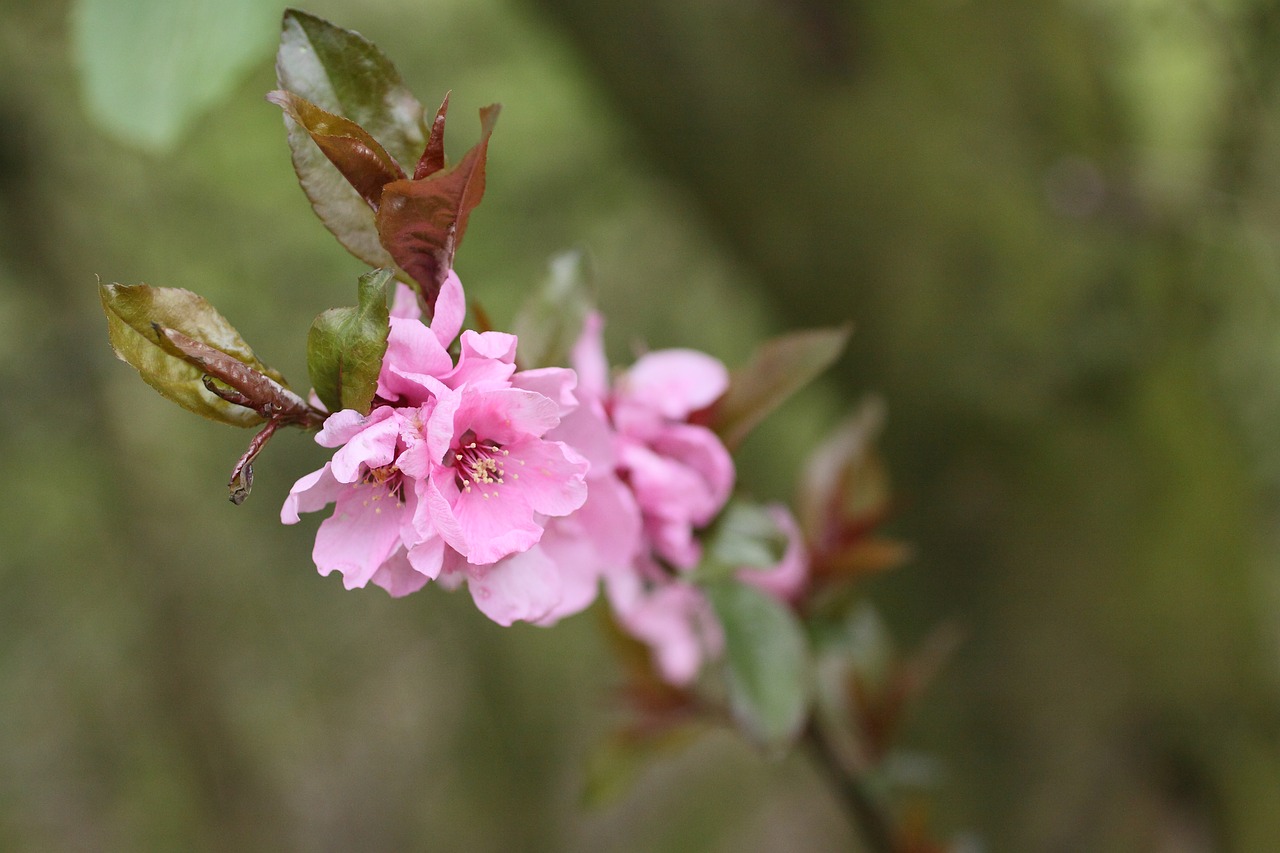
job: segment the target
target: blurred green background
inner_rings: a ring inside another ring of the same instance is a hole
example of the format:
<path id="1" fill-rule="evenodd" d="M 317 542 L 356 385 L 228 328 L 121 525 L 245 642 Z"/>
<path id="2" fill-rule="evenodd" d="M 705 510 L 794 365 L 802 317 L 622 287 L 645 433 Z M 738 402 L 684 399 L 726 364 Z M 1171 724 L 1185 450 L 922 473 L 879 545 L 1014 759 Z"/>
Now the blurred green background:
<path id="1" fill-rule="evenodd" d="M 966 642 L 911 719 L 903 745 L 926 760 L 932 825 L 993 851 L 1274 850 L 1280 830 L 1280 282 L 1280 6 L 1258 0 L 656 0 L 617 4 L 575 0 L 321 0 L 307 8 L 378 42 L 428 106 L 452 88 L 451 153 L 476 139 L 478 105 L 505 104 L 490 151 L 489 188 L 457 263 L 467 289 L 503 324 L 560 248 L 588 249 L 619 361 L 639 343 L 703 347 L 734 365 L 770 333 L 853 320 L 856 338 L 837 371 L 760 429 L 741 455 L 741 483 L 760 498 L 785 498 L 805 451 L 868 391 L 889 402 L 885 450 L 900 501 L 892 532 L 915 543 L 915 562 L 867 588 L 896 635 L 909 645 L 943 619 L 964 626 Z M 770 763 L 728 733 L 714 733 L 643 771 L 633 791 L 600 810 L 580 806 L 586 756 L 617 720 L 616 673 L 591 612 L 548 630 L 490 625 L 464 596 L 428 591 L 400 601 L 317 577 L 308 557 L 317 519 L 282 528 L 276 514 L 289 485 L 325 458 L 301 433 L 278 437 L 258 465 L 255 495 L 240 509 L 225 501 L 224 477 L 250 435 L 192 417 L 158 397 L 110 354 L 94 279 L 190 288 L 211 299 L 267 361 L 304 385 L 303 338 L 314 313 L 352 300 L 360 268 L 319 225 L 294 182 L 278 110 L 264 102 L 280 8 L 249 2 L 98 0 L 9 3 L 0 6 L 0 474 L 0 850 L 113 850 L 824 851 L 856 843 L 833 799 L 801 756 Z M 185 125 L 164 109 L 176 95 L 141 102 L 132 142 L 89 116 L 139 94 L 129 75 L 165 79 L 197 43 L 215 47 L 231 21 L 244 38 L 239 70 L 197 69 L 199 112 Z"/>

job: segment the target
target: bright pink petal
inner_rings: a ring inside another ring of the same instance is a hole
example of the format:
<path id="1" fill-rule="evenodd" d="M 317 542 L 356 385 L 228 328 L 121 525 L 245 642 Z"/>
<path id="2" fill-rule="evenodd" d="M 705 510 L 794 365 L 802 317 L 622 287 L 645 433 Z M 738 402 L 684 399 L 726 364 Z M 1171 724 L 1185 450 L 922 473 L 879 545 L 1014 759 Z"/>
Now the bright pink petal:
<path id="1" fill-rule="evenodd" d="M 584 479 L 590 466 L 586 459 L 565 444 L 532 439 L 510 445 L 504 458 L 505 482 L 498 487 L 503 493 L 516 492 L 533 511 L 550 516 L 565 516 L 582 506 L 587 497 L 587 489 Z"/>
<path id="2" fill-rule="evenodd" d="M 710 430 L 700 426 L 685 424 L 675 424 L 664 429 L 650 444 L 655 452 L 675 461 L 696 472 L 703 481 L 711 503 L 706 512 L 694 516 L 694 521 L 698 524 L 708 523 L 721 509 L 731 493 L 735 479 L 735 467 L 731 456 L 718 437 Z"/>
<path id="3" fill-rule="evenodd" d="M 322 576 L 337 571 L 344 575 L 344 587 L 351 589 L 365 586 L 379 568 L 400 544 L 400 506 L 384 487 L 371 485 L 360 485 L 346 488 L 338 499 L 334 515 L 324 521 L 318 530 L 313 551 L 313 558 Z"/>
<path id="4" fill-rule="evenodd" d="M 538 393 L 511 388 L 464 392 L 453 425 L 453 434 L 459 436 L 468 430 L 473 431 L 479 440 L 507 445 L 528 437 L 540 437 L 559 423 L 559 407 L 556 402 Z"/>
<path id="5" fill-rule="evenodd" d="M 330 463 L 326 463 L 323 468 L 306 475 L 295 483 L 285 501 L 281 511 L 281 521 L 285 524 L 293 524 L 299 521 L 301 512 L 315 512 L 336 500 L 341 493 L 350 487 L 337 481 L 330 472 Z"/>
<path id="6" fill-rule="evenodd" d="M 443 565 L 444 553 L 446 547 L 442 538 L 438 536 L 432 536 L 426 540 L 415 545 L 408 550 L 408 559 L 412 569 L 426 579 L 436 579 L 440 575 Z"/>
<path id="7" fill-rule="evenodd" d="M 390 313 L 391 318 L 421 320 L 422 313 L 417 298 L 416 290 L 401 282 L 396 282 L 394 295 Z"/>
<path id="8" fill-rule="evenodd" d="M 719 507 L 709 486 L 698 472 L 643 445 L 624 443 L 620 453 L 620 464 L 626 471 L 637 500 L 645 514 L 667 519 L 684 521 L 693 524 L 695 519 L 708 517 Z"/>
<path id="9" fill-rule="evenodd" d="M 342 483 L 356 483 L 363 474 L 362 465 L 367 470 L 381 467 L 389 464 L 395 459 L 397 442 L 400 432 L 400 420 L 388 415 L 375 420 L 374 415 L 393 411 L 387 407 L 375 409 L 369 420 L 369 424 L 353 436 L 333 456 L 331 469 L 334 477 Z"/>
<path id="10" fill-rule="evenodd" d="M 431 476 L 417 481 L 418 501 L 413 521 L 420 538 L 424 540 L 437 534 L 454 550 L 464 553 L 468 550 L 468 542 L 462 527 L 454 513 L 453 504 L 457 501 L 459 492 L 451 469 L 438 468 Z"/>
<path id="11" fill-rule="evenodd" d="M 544 618 L 559 602 L 561 594 L 559 572 L 555 564 L 537 548 L 511 556 L 491 566 L 471 568 L 467 582 L 478 609 L 498 624 L 508 626 L 517 621 L 535 622 Z"/>
<path id="12" fill-rule="evenodd" d="M 559 425 L 544 434 L 543 439 L 563 442 L 573 448 L 589 461 L 593 477 L 597 472 L 610 474 L 616 465 L 617 456 L 615 446 L 616 436 L 609 424 L 601 403 L 594 399 L 589 399 L 563 416 Z"/>
<path id="13" fill-rule="evenodd" d="M 561 406 L 561 415 L 577 406 L 578 401 L 573 392 L 577 385 L 577 377 L 573 370 L 556 367 L 549 367 L 520 371 L 511 377 L 512 387 L 535 392 L 554 400 Z"/>
<path id="14" fill-rule="evenodd" d="M 609 388 L 609 369 L 603 345 L 603 332 L 604 322 L 602 317 L 597 311 L 592 311 L 585 317 L 582 331 L 572 350 L 571 362 L 578 376 L 579 387 L 586 394 L 602 399 L 607 395 Z"/>
<path id="15" fill-rule="evenodd" d="M 427 583 L 428 578 L 414 568 L 404 550 L 400 549 L 384 562 L 372 576 L 371 582 L 383 588 L 393 597 L 402 597 L 417 591 Z"/>
<path id="16" fill-rule="evenodd" d="M 471 491 L 462 491 L 453 507 L 453 513 L 465 539 L 465 548 L 458 548 L 471 563 L 478 565 L 491 564 L 509 555 L 524 551 L 536 544 L 544 529 L 535 521 L 533 513 L 521 490 L 500 486 L 495 489 L 476 485 Z"/>
<path id="17" fill-rule="evenodd" d="M 436 300 L 431 328 L 441 347 L 448 348 L 460 331 L 466 312 L 465 296 L 459 279 L 454 271 L 450 269 Z"/>
<path id="18" fill-rule="evenodd" d="M 649 353 L 639 358 L 619 381 L 618 393 L 636 403 L 652 409 L 673 420 L 683 420 L 691 413 L 709 405 L 721 396 L 728 386 L 728 372 L 722 362 L 702 352 L 686 349 L 669 349 Z"/>
<path id="19" fill-rule="evenodd" d="M 388 400 L 406 398 L 414 403 L 424 402 L 429 394 L 429 387 L 423 377 L 442 377 L 454 369 L 452 359 L 429 327 L 417 320 L 391 318 L 387 349 L 378 380 L 378 394 Z"/>
<path id="20" fill-rule="evenodd" d="M 495 332 L 478 333 L 472 330 L 462 333 L 460 351 L 457 367 L 444 380 L 449 387 L 458 388 L 467 385 L 478 388 L 506 387 L 515 371 L 514 359 L 517 342 L 516 336 Z"/>
<path id="21" fill-rule="evenodd" d="M 331 415 L 326 419 L 322 428 L 317 434 L 315 439 L 322 447 L 335 448 L 347 443 L 353 436 L 370 426 L 391 417 L 395 411 L 388 407 L 377 407 L 367 415 L 362 415 L 354 410 L 342 410 Z"/>

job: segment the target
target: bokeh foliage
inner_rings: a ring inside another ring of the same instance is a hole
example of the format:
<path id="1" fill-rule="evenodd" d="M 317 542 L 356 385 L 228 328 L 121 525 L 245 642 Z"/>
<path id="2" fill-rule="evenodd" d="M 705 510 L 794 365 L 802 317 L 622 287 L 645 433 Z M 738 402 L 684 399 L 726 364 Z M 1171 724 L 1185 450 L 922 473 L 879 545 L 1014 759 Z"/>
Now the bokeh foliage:
<path id="1" fill-rule="evenodd" d="M 593 3 L 581 0 L 328 3 L 309 10 L 359 30 L 383 47 L 425 102 L 451 88 L 456 116 L 495 100 L 505 107 L 489 151 L 489 188 L 457 264 L 470 293 L 503 322 L 557 249 L 587 246 L 619 359 L 632 341 L 698 346 L 739 365 L 769 333 L 852 320 L 858 326 L 839 376 L 770 420 L 744 446 L 743 480 L 763 497 L 784 497 L 802 454 L 868 388 L 888 400 L 887 457 L 901 500 L 894 533 L 915 543 L 917 562 L 872 589 L 893 631 L 911 640 L 943 618 L 962 624 L 967 639 L 905 734 L 938 768 L 931 815 L 936 826 L 977 831 L 995 849 L 1268 849 L 1280 830 L 1278 514 L 1280 398 L 1280 179 L 1275 47 L 1280 10 L 1257 0 L 890 2 Z M 399 602 L 314 577 L 308 529 L 275 524 L 279 498 L 321 455 L 298 436 L 277 439 L 259 464 L 255 496 L 237 510 L 221 485 L 244 435 L 193 419 L 155 396 L 109 355 L 93 278 L 187 288 L 211 299 L 268 363 L 301 383 L 307 323 L 322 309 L 347 303 L 360 268 L 320 227 L 294 182 L 278 111 L 260 99 L 274 84 L 268 49 L 225 100 L 198 118 L 170 153 L 146 154 L 106 138 L 83 111 L 68 6 L 59 2 L 0 10 L 0 115 L 12 133 L 0 153 L 0 384 L 6 399 L 0 477 L 9 487 L 0 525 L 0 848 L 9 848 L 838 850 L 850 843 L 836 806 L 802 760 L 770 766 L 734 739 L 714 735 L 641 775 L 638 790 L 601 813 L 577 808 L 585 754 L 610 723 L 611 666 L 590 613 L 550 630 L 489 626 L 463 597 L 426 593 Z"/>

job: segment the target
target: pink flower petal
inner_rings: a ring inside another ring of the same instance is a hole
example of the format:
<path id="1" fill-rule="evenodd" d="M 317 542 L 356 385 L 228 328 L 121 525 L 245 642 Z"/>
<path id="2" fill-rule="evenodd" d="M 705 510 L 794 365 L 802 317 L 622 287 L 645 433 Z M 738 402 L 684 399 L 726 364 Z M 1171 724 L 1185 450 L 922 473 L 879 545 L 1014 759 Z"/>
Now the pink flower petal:
<path id="1" fill-rule="evenodd" d="M 559 602 L 561 595 L 561 583 L 557 566 L 537 548 L 511 556 L 491 566 L 470 569 L 467 583 L 478 609 L 499 625 L 508 626 L 517 621 L 535 622 L 544 618 Z"/>
<path id="2" fill-rule="evenodd" d="M 657 411 L 669 419 L 682 420 L 691 413 L 709 405 L 721 396 L 728 386 L 728 372 L 722 362 L 704 353 L 688 349 L 668 349 L 649 353 L 639 358 L 619 381 L 618 394 L 634 402 Z"/>
<path id="3" fill-rule="evenodd" d="M 369 470 L 390 464 L 395 459 L 397 442 L 400 432 L 400 422 L 389 407 L 374 410 L 377 415 L 388 414 L 376 418 L 371 415 L 365 428 L 350 438 L 345 445 L 334 454 L 331 465 L 333 476 L 342 483 L 356 483 L 363 474 L 362 467 Z"/>
<path id="4" fill-rule="evenodd" d="M 369 426 L 393 416 L 393 410 L 386 407 L 378 407 L 366 416 L 354 410 L 342 410 L 331 415 L 326 419 L 322 428 L 317 434 L 315 439 L 317 443 L 324 447 L 333 448 L 343 445 L 355 435 Z"/>
<path id="5" fill-rule="evenodd" d="M 403 549 L 399 549 L 381 565 L 371 578 L 372 583 L 383 588 L 393 597 L 402 597 L 417 591 L 427 583 L 428 578 L 417 571 Z"/>
<path id="6" fill-rule="evenodd" d="M 511 386 L 519 389 L 536 392 L 557 402 L 560 406 L 562 415 L 569 410 L 577 406 L 578 402 L 573 392 L 577 384 L 577 376 L 572 370 L 555 367 L 549 367 L 521 371 L 511 376 Z"/>
<path id="7" fill-rule="evenodd" d="M 417 294 L 415 290 L 402 282 L 396 282 L 390 314 L 391 318 L 421 320 L 422 314 L 417 298 Z"/>
<path id="8" fill-rule="evenodd" d="M 453 370 L 453 360 L 429 327 L 417 320 L 391 318 L 387 349 L 378 380 L 378 395 L 389 400 L 403 398 L 414 404 L 425 402 L 431 390 L 423 377 L 442 377 Z"/>
<path id="9" fill-rule="evenodd" d="M 466 309 L 465 297 L 460 280 L 454 271 L 450 269 L 436 300 L 431 328 L 441 347 L 448 348 L 460 331 L 465 317 Z"/>
<path id="10" fill-rule="evenodd" d="M 572 350 L 571 362 L 578 376 L 579 387 L 586 394 L 602 400 L 607 394 L 609 387 L 609 369 L 603 345 L 603 334 L 604 322 L 602 317 L 597 311 L 592 311 L 585 317 L 583 328 Z"/>
<path id="11" fill-rule="evenodd" d="M 504 495 L 513 492 L 519 494 L 523 502 L 534 511 L 549 516 L 565 516 L 582 506 L 587 497 L 587 489 L 584 479 L 590 464 L 573 449 L 562 443 L 531 439 L 508 446 L 504 463 L 506 475 L 500 489 Z"/>
<path id="12" fill-rule="evenodd" d="M 346 488 L 337 500 L 334 514 L 320 525 L 313 550 L 314 561 L 322 576 L 337 571 L 343 574 L 345 588 L 351 589 L 365 586 L 377 570 L 400 544 L 400 506 L 383 486 L 362 485 Z"/>
<path id="13" fill-rule="evenodd" d="M 465 539 L 465 548 L 458 548 L 471 563 L 478 565 L 491 564 L 509 555 L 524 551 L 538 542 L 544 528 L 535 522 L 533 513 L 521 490 L 501 487 L 494 489 L 478 487 L 461 493 L 453 507 L 453 513 Z"/>
<path id="14" fill-rule="evenodd" d="M 453 425 L 453 435 L 460 436 L 469 429 L 481 440 L 506 445 L 527 437 L 540 437 L 559 423 L 559 406 L 552 400 L 538 393 L 512 388 L 485 390 L 463 394 Z"/>
<path id="15" fill-rule="evenodd" d="M 281 511 L 281 521 L 285 524 L 293 524 L 299 521 L 301 512 L 315 512 L 336 500 L 341 493 L 350 486 L 339 483 L 332 475 L 328 461 L 323 468 L 306 475 L 295 483 L 285 501 Z"/>

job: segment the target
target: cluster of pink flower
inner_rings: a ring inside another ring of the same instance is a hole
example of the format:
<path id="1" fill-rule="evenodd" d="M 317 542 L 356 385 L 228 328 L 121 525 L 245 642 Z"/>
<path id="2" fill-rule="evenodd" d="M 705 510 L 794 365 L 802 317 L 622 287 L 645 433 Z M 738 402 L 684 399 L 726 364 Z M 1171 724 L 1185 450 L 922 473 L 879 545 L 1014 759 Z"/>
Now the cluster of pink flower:
<path id="1" fill-rule="evenodd" d="M 718 360 L 697 351 L 678 349 L 651 352 L 614 377 L 604 356 L 600 315 L 590 314 L 572 356 L 573 368 L 516 369 L 516 336 L 498 332 L 461 332 L 466 304 L 458 277 L 451 272 L 440 292 L 431 325 L 423 323 L 411 291 L 399 287 L 374 407 L 367 416 L 348 409 L 329 415 L 316 441 L 337 449 L 329 463 L 295 483 L 280 515 L 286 524 L 335 502 L 334 514 L 320 525 L 312 555 L 321 574 L 340 572 L 348 589 L 372 582 L 398 597 L 420 589 L 431 579 L 452 589 L 466 583 L 479 610 L 501 625 L 521 620 L 547 626 L 590 605 L 603 584 L 619 625 L 652 647 L 659 672 L 672 683 L 688 684 L 705 658 L 719 655 L 724 639 L 707 600 L 688 577 L 703 559 L 699 533 L 723 511 L 736 475 L 731 457 L 717 435 L 689 418 L 718 399 L 728 386 L 728 372 Z M 789 543 L 777 566 L 740 571 L 739 577 L 784 600 L 799 593 L 809 565 L 791 514 L 780 506 L 769 509 Z M 456 363 L 449 350 L 458 338 Z"/>

